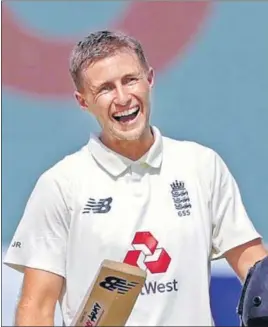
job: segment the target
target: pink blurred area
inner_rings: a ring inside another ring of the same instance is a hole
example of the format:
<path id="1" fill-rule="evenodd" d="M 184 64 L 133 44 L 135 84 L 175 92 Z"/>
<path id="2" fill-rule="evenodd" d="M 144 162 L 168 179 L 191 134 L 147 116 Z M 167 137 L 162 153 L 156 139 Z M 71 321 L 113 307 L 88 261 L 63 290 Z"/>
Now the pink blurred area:
<path id="1" fill-rule="evenodd" d="M 8 5 L 4 3 L 2 9 L 3 28 L 2 33 L 3 40 L 2 45 L 2 64 L 3 70 L 2 77 L 4 85 L 20 90 L 46 96 L 52 95 L 63 96 L 69 96 L 72 89 L 67 67 L 69 54 L 76 40 L 69 40 L 56 38 L 52 39 L 28 29 L 26 23 L 17 18 Z M 154 2 L 137 2 L 131 1 L 124 17 L 118 17 L 114 26 L 105 26 L 105 28 L 122 31 L 139 39 L 143 45 L 153 67 L 157 70 L 162 70 L 191 42 L 209 13 L 211 2 L 187 2 L 183 1 L 165 2 L 158 1 Z M 50 72 L 56 72 L 53 76 Z M 170 43 L 170 39 L 175 40 Z"/>

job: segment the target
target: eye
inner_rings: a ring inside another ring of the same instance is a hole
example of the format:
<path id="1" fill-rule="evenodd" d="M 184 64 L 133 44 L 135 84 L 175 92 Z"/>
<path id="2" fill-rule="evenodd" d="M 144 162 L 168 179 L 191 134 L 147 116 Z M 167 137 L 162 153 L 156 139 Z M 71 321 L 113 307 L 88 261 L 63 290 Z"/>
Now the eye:
<path id="1" fill-rule="evenodd" d="M 127 84 L 131 84 L 129 85 L 136 83 L 138 80 L 138 78 L 133 76 L 129 77 L 128 76 L 125 80 L 126 85 Z"/>
<path id="2" fill-rule="evenodd" d="M 111 91 L 113 89 L 112 85 L 105 85 L 99 89 L 98 93 L 103 93 Z"/>

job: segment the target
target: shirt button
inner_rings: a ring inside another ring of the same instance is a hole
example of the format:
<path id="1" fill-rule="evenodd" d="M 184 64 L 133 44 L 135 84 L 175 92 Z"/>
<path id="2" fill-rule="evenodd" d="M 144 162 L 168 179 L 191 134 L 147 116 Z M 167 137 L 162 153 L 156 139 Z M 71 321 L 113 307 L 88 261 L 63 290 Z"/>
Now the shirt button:
<path id="1" fill-rule="evenodd" d="M 141 166 L 145 168 L 148 168 L 149 166 L 146 162 L 142 162 L 144 163 L 141 163 Z"/>

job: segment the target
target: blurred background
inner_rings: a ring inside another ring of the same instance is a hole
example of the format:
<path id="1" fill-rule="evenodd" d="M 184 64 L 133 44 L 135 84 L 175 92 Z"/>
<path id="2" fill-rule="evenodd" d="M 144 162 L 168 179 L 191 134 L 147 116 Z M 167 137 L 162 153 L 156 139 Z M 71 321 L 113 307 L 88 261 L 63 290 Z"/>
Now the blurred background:
<path id="1" fill-rule="evenodd" d="M 248 1 L 175 1 L 171 2 L 98 1 L 9 1 L 2 4 L 2 162 L 2 254 L 4 254 L 23 212 L 27 200 L 37 179 L 41 173 L 66 155 L 77 150 L 88 141 L 90 132 L 99 130 L 98 125 L 90 116 L 79 109 L 72 95 L 72 85 L 68 72 L 68 58 L 71 48 L 78 40 L 94 30 L 110 28 L 126 32 L 136 37 L 141 41 L 156 72 L 156 81 L 153 97 L 152 123 L 158 126 L 164 135 L 176 138 L 192 140 L 213 148 L 223 157 L 237 181 L 247 210 L 257 229 L 268 244 L 268 143 L 268 2 Z M 223 260 L 214 264 L 211 285 L 211 304 L 216 326 L 239 326 L 235 311 L 240 293 L 240 283 Z M 11 325 L 22 276 L 3 266 L 2 275 L 2 325 Z M 60 316 L 58 310 L 56 321 L 60 325 Z"/>

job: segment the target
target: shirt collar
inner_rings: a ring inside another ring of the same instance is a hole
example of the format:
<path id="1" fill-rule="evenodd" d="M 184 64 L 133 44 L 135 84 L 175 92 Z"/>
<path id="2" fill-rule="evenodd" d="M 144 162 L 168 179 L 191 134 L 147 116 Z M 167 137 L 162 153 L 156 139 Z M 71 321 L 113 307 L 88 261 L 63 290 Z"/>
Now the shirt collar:
<path id="1" fill-rule="evenodd" d="M 90 151 L 95 160 L 107 171 L 114 176 L 117 176 L 124 172 L 127 168 L 133 164 L 139 163 L 143 165 L 147 165 L 154 168 L 159 168 L 162 162 L 162 155 L 163 149 L 162 136 L 158 128 L 152 125 L 152 130 L 154 137 L 154 142 L 149 151 L 138 160 L 137 161 L 133 161 L 113 151 L 104 145 L 100 140 L 98 135 L 91 133 L 90 138 L 88 145 Z"/>

